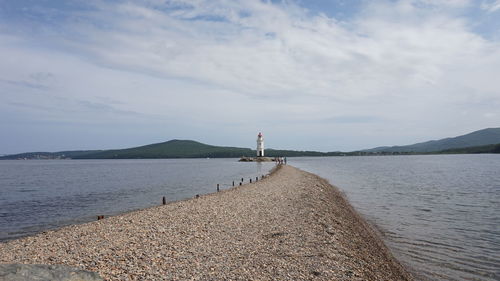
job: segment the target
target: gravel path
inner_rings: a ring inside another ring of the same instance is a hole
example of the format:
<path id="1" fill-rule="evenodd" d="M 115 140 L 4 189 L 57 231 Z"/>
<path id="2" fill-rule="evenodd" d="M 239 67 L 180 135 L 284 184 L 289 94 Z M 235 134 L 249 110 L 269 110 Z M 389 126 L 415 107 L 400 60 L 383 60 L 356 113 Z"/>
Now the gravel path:
<path id="1" fill-rule="evenodd" d="M 257 182 L 214 194 L 129 213 L 89 223 L 71 226 L 0 244 L 0 263 L 63 264 L 97 272 L 107 280 L 414 280 L 392 256 L 377 236 L 361 217 L 356 213 L 336 188 L 317 176 L 289 166 L 283 166 L 271 175 Z"/>

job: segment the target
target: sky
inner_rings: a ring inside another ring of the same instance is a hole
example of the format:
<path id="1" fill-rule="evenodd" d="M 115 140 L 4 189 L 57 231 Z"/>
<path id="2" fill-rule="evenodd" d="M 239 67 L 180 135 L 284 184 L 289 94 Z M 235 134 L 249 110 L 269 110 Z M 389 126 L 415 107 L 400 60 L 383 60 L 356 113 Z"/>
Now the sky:
<path id="1" fill-rule="evenodd" d="M 0 154 L 40 151 L 125 148 L 176 139 L 190 139 L 209 144 L 255 148 L 257 133 L 264 133 L 266 148 L 329 151 L 349 151 L 387 145 L 401 145 L 460 135 L 488 127 L 500 127 L 500 0 L 300 0 L 278 1 L 243 0 L 144 0 L 126 1 L 82 0 L 0 0 Z"/>

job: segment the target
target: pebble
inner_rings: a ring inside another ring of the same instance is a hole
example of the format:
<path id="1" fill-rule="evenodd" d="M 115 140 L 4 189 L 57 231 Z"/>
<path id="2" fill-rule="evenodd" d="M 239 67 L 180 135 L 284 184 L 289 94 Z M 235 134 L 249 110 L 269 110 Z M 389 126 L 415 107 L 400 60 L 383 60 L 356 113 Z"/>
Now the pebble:
<path id="1" fill-rule="evenodd" d="M 337 188 L 315 175 L 286 165 L 278 167 L 271 175 L 259 181 L 193 199 L 181 201 L 124 214 L 89 223 L 70 226 L 11 241 L 0 243 L 0 263 L 51 264 L 61 264 L 97 272 L 106 280 L 372 280 L 414 280 L 411 274 L 394 258 L 378 236 L 366 222 L 352 207 Z"/>

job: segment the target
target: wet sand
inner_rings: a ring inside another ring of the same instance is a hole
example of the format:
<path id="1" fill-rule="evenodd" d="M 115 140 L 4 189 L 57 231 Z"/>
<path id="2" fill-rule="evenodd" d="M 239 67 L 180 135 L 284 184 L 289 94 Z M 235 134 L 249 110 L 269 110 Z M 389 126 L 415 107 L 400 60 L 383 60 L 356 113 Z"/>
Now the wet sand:
<path id="1" fill-rule="evenodd" d="M 97 272 L 107 280 L 413 280 L 412 276 L 395 260 L 378 236 L 353 208 L 336 188 L 317 176 L 289 166 L 282 166 L 263 180 L 205 196 L 124 214 L 89 223 L 71 226 L 0 244 L 0 263 L 63 264 Z"/>

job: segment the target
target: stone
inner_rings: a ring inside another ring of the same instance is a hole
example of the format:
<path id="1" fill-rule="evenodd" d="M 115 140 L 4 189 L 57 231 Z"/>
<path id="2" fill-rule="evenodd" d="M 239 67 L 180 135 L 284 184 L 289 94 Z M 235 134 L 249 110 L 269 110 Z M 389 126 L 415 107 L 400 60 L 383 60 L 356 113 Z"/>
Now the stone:
<path id="1" fill-rule="evenodd" d="M 55 280 L 62 281 L 103 281 L 103 280 L 98 273 L 82 270 L 75 268 L 62 265 L 27 264 L 0 264 L 0 281 L 51 281 Z"/>
<path id="2" fill-rule="evenodd" d="M 246 157 L 244 156 L 240 158 L 239 162 L 271 162 L 275 161 L 274 159 L 267 157 Z"/>

